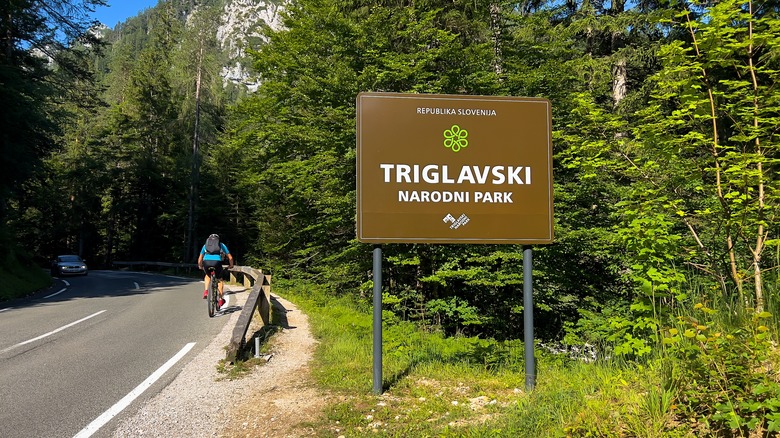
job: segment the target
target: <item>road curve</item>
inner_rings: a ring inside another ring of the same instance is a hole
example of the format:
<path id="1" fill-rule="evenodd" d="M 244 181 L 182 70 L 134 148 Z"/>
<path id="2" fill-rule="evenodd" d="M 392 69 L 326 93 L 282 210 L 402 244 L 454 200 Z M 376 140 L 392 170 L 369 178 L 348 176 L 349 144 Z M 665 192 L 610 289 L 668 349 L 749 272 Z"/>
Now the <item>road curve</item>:
<path id="1" fill-rule="evenodd" d="M 230 304 L 214 318 L 208 317 L 202 294 L 203 283 L 197 280 L 141 273 L 113 271 L 91 271 L 89 276 L 69 278 L 54 282 L 62 285 L 43 295 L 0 305 L 0 376 L 0 436 L 7 438 L 39 436 L 44 437 L 107 437 L 119 421 L 170 383 L 191 358 L 198 354 L 222 328 L 229 319 Z"/>

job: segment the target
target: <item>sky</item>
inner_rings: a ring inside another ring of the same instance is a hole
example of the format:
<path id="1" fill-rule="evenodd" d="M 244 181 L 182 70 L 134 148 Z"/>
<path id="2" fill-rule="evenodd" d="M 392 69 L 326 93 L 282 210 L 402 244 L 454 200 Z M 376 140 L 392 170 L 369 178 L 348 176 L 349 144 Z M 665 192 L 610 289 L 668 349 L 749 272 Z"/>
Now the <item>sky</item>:
<path id="1" fill-rule="evenodd" d="M 105 3 L 109 5 L 105 7 L 97 7 L 93 17 L 107 26 L 112 29 L 120 22 L 124 21 L 129 18 L 137 15 L 145 9 L 155 6 L 159 0 L 109 0 Z"/>

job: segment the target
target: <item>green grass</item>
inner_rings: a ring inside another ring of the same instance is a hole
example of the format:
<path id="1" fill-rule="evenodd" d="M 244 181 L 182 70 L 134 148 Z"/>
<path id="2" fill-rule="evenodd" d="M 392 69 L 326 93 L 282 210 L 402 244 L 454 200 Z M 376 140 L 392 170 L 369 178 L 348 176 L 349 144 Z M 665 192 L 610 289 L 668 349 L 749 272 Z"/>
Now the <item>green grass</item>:
<path id="1" fill-rule="evenodd" d="M 276 281 L 274 291 L 294 302 L 308 315 L 314 335 L 320 340 L 311 369 L 318 385 L 334 397 L 322 416 L 306 424 L 320 436 L 465 437 L 671 437 L 763 435 L 780 416 L 780 373 L 773 372 L 780 364 L 780 352 L 776 349 L 777 318 L 756 312 L 737 300 L 720 298 L 719 292 L 695 283 L 688 286 L 688 299 L 672 303 L 670 316 L 660 324 L 664 336 L 670 335 L 669 328 L 682 324 L 679 333 L 693 326 L 703 334 L 678 344 L 658 346 L 640 362 L 625 360 L 585 363 L 554 355 L 536 348 L 537 383 L 533 391 L 526 391 L 522 341 L 503 342 L 465 337 L 448 338 L 435 331 L 426 331 L 384 312 L 383 331 L 383 395 L 373 395 L 372 312 L 368 303 L 328 296 L 319 286 L 302 282 Z M 724 411 L 717 390 L 710 381 L 718 376 L 721 388 L 730 383 L 728 398 L 750 401 L 749 406 L 738 406 L 746 424 L 738 429 L 712 416 Z M 768 310 L 773 314 L 780 310 L 776 282 L 767 282 Z M 717 343 L 732 333 L 733 343 Z M 704 312 L 703 305 L 711 305 L 715 310 Z M 696 373 L 709 373 L 708 379 Z M 746 423 L 755 416 L 757 423 Z M 739 379 L 749 371 L 751 377 Z M 716 377 L 712 370 L 721 370 Z"/>
<path id="2" fill-rule="evenodd" d="M 273 285 L 275 292 L 294 302 L 308 315 L 314 335 L 320 340 L 312 368 L 317 384 L 340 400 L 327 407 L 324 416 L 307 424 L 323 436 L 394 436 L 491 437 L 624 436 L 657 437 L 669 426 L 672 396 L 660 388 L 660 370 L 649 367 L 628 366 L 611 363 L 588 364 L 566 360 L 537 352 L 538 378 L 536 388 L 530 393 L 525 391 L 522 342 L 501 343 L 473 338 L 447 338 L 436 332 L 427 332 L 387 315 L 383 328 L 383 395 L 372 394 L 372 320 L 370 309 L 347 298 L 328 298 L 313 284 L 277 282 Z"/>
<path id="3" fill-rule="evenodd" d="M 26 296 L 51 285 L 51 278 L 48 273 L 32 263 L 23 260 L 21 261 L 11 253 L 6 257 L 5 261 L 0 268 L 0 301 L 3 301 Z"/>

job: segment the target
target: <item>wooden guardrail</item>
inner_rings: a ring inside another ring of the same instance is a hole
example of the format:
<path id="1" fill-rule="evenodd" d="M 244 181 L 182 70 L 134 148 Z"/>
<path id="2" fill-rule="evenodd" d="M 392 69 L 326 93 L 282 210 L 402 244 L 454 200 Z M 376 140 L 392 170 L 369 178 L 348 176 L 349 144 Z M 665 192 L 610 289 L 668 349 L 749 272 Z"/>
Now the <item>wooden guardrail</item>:
<path id="1" fill-rule="evenodd" d="M 270 325 L 271 319 L 270 286 L 271 276 L 264 274 L 262 270 L 244 266 L 235 266 L 229 270 L 231 282 L 241 283 L 247 288 L 251 288 L 250 294 L 240 314 L 226 350 L 226 359 L 231 362 L 235 361 L 239 352 L 245 347 L 246 341 L 245 337 L 256 310 L 265 325 Z M 134 268 L 139 267 L 143 269 L 153 267 L 158 268 L 191 269 L 198 269 L 196 264 L 189 264 L 143 261 L 121 262 L 114 261 L 112 265 Z"/>
<path id="2" fill-rule="evenodd" d="M 245 286 L 249 287 L 247 280 L 251 278 L 252 284 L 252 288 L 234 329 L 229 343 L 226 350 L 226 359 L 231 362 L 235 361 L 239 352 L 244 348 L 246 340 L 246 335 L 256 308 L 263 322 L 267 326 L 271 324 L 270 286 L 271 276 L 265 274 L 260 270 L 251 267 L 235 266 L 230 271 L 232 279 L 235 274 L 240 273 L 243 275 Z"/>

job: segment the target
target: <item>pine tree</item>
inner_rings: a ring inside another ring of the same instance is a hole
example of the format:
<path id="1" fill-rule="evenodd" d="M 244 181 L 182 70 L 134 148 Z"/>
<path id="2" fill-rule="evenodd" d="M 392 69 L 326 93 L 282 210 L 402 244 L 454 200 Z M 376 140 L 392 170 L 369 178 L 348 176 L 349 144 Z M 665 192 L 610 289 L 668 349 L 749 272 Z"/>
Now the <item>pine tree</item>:
<path id="1" fill-rule="evenodd" d="M 26 212 L 22 209 L 32 202 L 29 190 L 40 183 L 34 180 L 41 174 L 43 159 L 57 147 L 56 139 L 60 132 L 60 122 L 67 114 L 61 104 L 68 96 L 79 102 L 95 104 L 95 95 L 76 94 L 88 90 L 92 79 L 89 71 L 82 62 L 85 56 L 101 46 L 91 29 L 94 24 L 87 16 L 94 6 L 104 4 L 103 0 L 58 1 L 38 1 L 29 0 L 0 3 L 0 84 L 0 105 L 3 109 L 0 121 L 0 165 L 5 169 L 0 178 L 0 221 L 3 231 L 0 240 L 6 243 L 14 237 L 8 233 L 17 233 L 27 225 L 20 217 Z"/>

